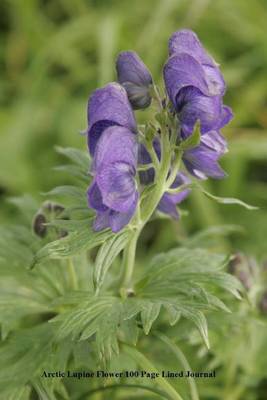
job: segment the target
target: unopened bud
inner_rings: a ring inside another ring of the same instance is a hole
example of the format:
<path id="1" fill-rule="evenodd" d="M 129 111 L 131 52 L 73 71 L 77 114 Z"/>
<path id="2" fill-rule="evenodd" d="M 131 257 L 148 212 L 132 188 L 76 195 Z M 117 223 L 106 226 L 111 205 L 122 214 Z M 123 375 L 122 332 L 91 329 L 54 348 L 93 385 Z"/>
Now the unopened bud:
<path id="1" fill-rule="evenodd" d="M 134 109 L 142 109 L 146 108 L 150 105 L 151 101 L 150 87 L 152 84 L 152 77 L 149 71 L 143 62 L 138 55 L 138 54 L 132 51 L 126 51 L 120 53 L 117 59 L 116 66 L 117 74 L 119 83 L 124 87 L 127 93 L 129 100 L 131 104 Z"/>
<path id="2" fill-rule="evenodd" d="M 46 222 L 47 222 L 44 214 L 41 213 L 37 213 L 33 221 L 33 230 L 36 235 L 42 238 L 46 236 L 47 231 Z"/>
<path id="3" fill-rule="evenodd" d="M 237 277 L 243 285 L 246 290 L 248 290 L 252 287 L 253 281 L 254 264 L 255 264 L 254 260 L 251 260 L 243 254 L 239 252 L 232 256 L 232 257 L 229 263 L 229 272 Z"/>

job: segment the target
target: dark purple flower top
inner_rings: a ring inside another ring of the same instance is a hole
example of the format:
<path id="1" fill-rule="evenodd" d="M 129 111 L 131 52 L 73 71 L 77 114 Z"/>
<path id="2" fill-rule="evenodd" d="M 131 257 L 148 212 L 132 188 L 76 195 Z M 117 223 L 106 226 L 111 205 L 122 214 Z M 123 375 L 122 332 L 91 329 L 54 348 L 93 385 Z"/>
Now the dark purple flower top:
<path id="1" fill-rule="evenodd" d="M 149 92 L 150 86 L 152 83 L 152 77 L 149 71 L 146 66 L 135 51 L 126 51 L 120 53 L 117 59 L 116 63 L 116 67 L 118 79 L 119 83 L 125 88 L 128 95 L 129 100 L 131 104 L 134 109 L 143 109 L 149 106 L 151 102 L 151 97 Z"/>

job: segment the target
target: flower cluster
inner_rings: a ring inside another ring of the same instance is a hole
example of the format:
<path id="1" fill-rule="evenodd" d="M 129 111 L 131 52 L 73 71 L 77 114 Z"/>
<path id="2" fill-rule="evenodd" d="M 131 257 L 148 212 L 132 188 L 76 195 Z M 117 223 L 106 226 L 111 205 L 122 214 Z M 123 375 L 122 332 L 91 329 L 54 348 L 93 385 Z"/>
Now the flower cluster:
<path id="1" fill-rule="evenodd" d="M 135 52 L 130 51 L 119 53 L 116 64 L 118 83 L 111 83 L 93 93 L 88 102 L 88 148 L 93 159 L 92 170 L 93 180 L 88 190 L 88 204 L 97 212 L 93 228 L 98 231 L 109 227 L 115 232 L 121 230 L 134 216 L 143 188 L 156 182 L 157 167 L 153 163 L 160 165 L 164 157 L 163 139 L 161 129 L 152 124 L 154 131 L 150 139 L 144 138 L 147 134 L 138 129 L 133 110 L 146 108 L 150 106 L 152 99 L 156 97 L 163 113 L 168 116 L 170 123 L 166 122 L 168 141 L 173 150 L 173 154 L 166 177 L 169 187 L 163 187 L 156 206 L 158 210 L 175 218 L 179 217 L 176 205 L 185 199 L 189 193 L 189 189 L 185 186 L 190 184 L 188 173 L 199 179 L 214 178 L 220 179 L 226 175 L 217 162 L 227 150 L 227 144 L 220 132 L 221 128 L 229 122 L 232 117 L 231 110 L 221 102 L 225 91 L 225 83 L 217 64 L 206 52 L 195 34 L 187 29 L 173 34 L 169 42 L 169 57 L 163 69 L 164 80 L 168 99 L 161 99 L 155 95 L 157 89 L 153 81 L 151 74 L 143 62 Z M 185 170 L 172 171 L 175 148 L 192 134 L 197 121 L 200 123 L 200 142 L 194 147 L 183 150 L 182 158 Z M 169 175 L 174 178 L 169 182 Z"/>
<path id="2" fill-rule="evenodd" d="M 218 131 L 230 121 L 232 117 L 232 113 L 229 107 L 223 105 L 222 100 L 225 90 L 225 83 L 218 66 L 212 58 L 208 55 L 194 32 L 187 30 L 183 30 L 174 33 L 169 40 L 169 58 L 164 67 L 164 79 L 167 92 L 180 122 L 180 134 L 182 139 L 191 135 L 196 121 L 199 120 L 201 125 L 201 140 L 200 145 L 193 149 L 186 151 L 183 156 L 183 160 L 187 169 L 191 174 L 200 179 L 205 179 L 211 177 L 217 179 L 222 178 L 226 175 L 219 165 L 218 160 L 227 150 L 227 144 L 224 138 Z"/>

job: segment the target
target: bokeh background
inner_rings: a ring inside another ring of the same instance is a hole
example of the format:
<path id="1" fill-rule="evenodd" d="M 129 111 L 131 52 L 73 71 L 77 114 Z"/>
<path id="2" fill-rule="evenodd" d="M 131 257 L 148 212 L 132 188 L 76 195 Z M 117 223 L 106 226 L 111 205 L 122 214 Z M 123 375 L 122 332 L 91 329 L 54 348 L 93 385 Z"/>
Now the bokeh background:
<path id="1" fill-rule="evenodd" d="M 205 187 L 211 192 L 220 196 L 237 197 L 260 208 L 256 211 L 249 211 L 237 206 L 218 205 L 194 190 L 182 206 L 184 214 L 181 222 L 177 223 L 163 219 L 151 222 L 144 232 L 138 249 L 139 259 L 144 263 L 153 253 L 170 248 L 179 240 L 194 248 L 194 242 L 210 248 L 215 236 L 220 238 L 215 245 L 231 253 L 240 251 L 259 265 L 265 265 L 265 284 L 260 277 L 260 291 L 266 291 L 267 283 L 266 267 L 267 251 L 267 89 L 267 0 L 54 0 L 0 0 L 0 208 L 0 224 L 14 224 L 20 217 L 10 198 L 31 194 L 40 204 L 43 200 L 42 194 L 55 186 L 70 183 L 71 179 L 55 170 L 56 166 L 65 162 L 64 157 L 55 151 L 55 145 L 86 149 L 86 138 L 79 133 L 86 128 L 86 108 L 88 97 L 94 89 L 115 79 L 114 61 L 119 51 L 133 49 L 138 52 L 153 74 L 154 80 L 162 85 L 162 67 L 167 57 L 167 41 L 172 32 L 185 27 L 195 30 L 205 46 L 220 64 L 228 87 L 224 102 L 233 108 L 235 118 L 223 132 L 229 141 L 230 152 L 223 157 L 222 165 L 229 175 L 224 181 L 205 182 Z M 210 319 L 213 358 L 199 344 L 200 338 L 191 337 L 188 346 L 183 348 L 195 370 L 205 365 L 210 361 L 211 368 L 224 364 L 222 378 L 212 384 L 199 383 L 204 400 L 224 399 L 267 400 L 266 315 L 267 304 L 263 307 L 266 316 L 258 322 L 259 316 L 242 303 L 238 309 L 243 322 L 230 331 L 230 326 L 237 316 Z M 155 350 L 158 363 L 164 356 L 162 350 L 152 346 L 149 337 L 147 347 Z M 148 117 L 151 111 L 137 113 L 141 121 Z M 178 340 L 188 328 L 179 325 Z"/>

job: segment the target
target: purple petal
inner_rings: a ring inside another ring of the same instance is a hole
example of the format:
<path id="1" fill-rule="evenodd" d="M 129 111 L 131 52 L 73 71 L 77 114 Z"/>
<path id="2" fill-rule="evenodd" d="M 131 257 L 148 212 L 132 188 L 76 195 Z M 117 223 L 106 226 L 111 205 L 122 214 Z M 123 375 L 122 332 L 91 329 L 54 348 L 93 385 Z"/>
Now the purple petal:
<path id="1" fill-rule="evenodd" d="M 136 187 L 134 178 L 135 170 L 133 167 L 126 163 L 122 162 L 117 162 L 110 164 L 102 164 L 98 171 L 97 170 L 96 180 L 101 192 L 103 199 L 103 203 L 107 206 L 116 211 L 125 213 L 129 211 L 135 201 L 136 191 Z"/>
<path id="2" fill-rule="evenodd" d="M 93 125 L 90 131 L 87 131 L 87 141 L 89 150 L 91 155 L 94 155 L 96 146 L 100 137 L 105 129 L 112 126 L 116 126 L 118 125 L 116 122 L 108 120 L 100 120 Z"/>
<path id="3" fill-rule="evenodd" d="M 136 207 L 138 199 L 138 194 L 136 193 L 135 201 L 132 205 L 131 209 L 126 213 L 122 213 L 114 211 L 110 212 L 109 220 L 109 224 L 113 232 L 117 232 L 121 230 L 123 227 L 129 223 L 135 212 Z"/>
<path id="4" fill-rule="evenodd" d="M 208 176 L 215 179 L 223 179 L 226 175 L 218 163 L 218 159 L 220 158 L 221 154 L 209 148 L 202 143 L 199 146 L 193 149 L 185 151 L 183 156 L 183 160 L 185 165 L 187 169 L 191 174 L 199 179 L 207 179 Z"/>
<path id="5" fill-rule="evenodd" d="M 218 95 L 223 96 L 225 92 L 225 82 L 221 72 L 218 67 L 214 66 L 206 65 L 201 64 L 205 72 L 206 82 L 207 80 L 210 95 Z"/>
<path id="6" fill-rule="evenodd" d="M 187 133 L 187 132 L 191 133 L 197 120 L 200 120 L 201 126 L 201 133 L 204 133 L 216 127 L 221 119 L 222 108 L 221 99 L 219 96 L 215 96 L 211 97 L 205 96 L 197 89 L 193 87 L 188 87 L 182 89 L 176 98 L 176 104 L 177 110 L 179 114 L 179 119 L 182 125 L 182 129 Z"/>
<path id="7" fill-rule="evenodd" d="M 204 71 L 201 65 L 195 58 L 190 55 L 185 53 L 183 53 L 170 57 L 164 67 L 163 73 L 164 75 L 165 84 L 169 98 L 170 98 L 175 108 L 176 108 L 176 98 L 179 93 L 181 89 L 189 86 L 198 89 L 202 94 L 209 95 L 209 89 L 206 80 Z"/>
<path id="8" fill-rule="evenodd" d="M 87 192 L 88 203 L 89 207 L 90 207 L 98 211 L 103 212 L 107 210 L 108 208 L 104 205 L 102 196 L 98 186 L 96 182 L 94 181 L 93 181 Z"/>
<path id="9" fill-rule="evenodd" d="M 138 86 L 149 86 L 152 82 L 152 78 L 150 73 L 146 66 L 136 52 L 132 51 L 126 51 L 120 53 L 117 59 L 116 64 L 116 68 L 118 77 L 118 81 L 122 84 L 126 82 L 130 82 L 135 84 Z"/>
<path id="10" fill-rule="evenodd" d="M 205 64 L 213 66 L 215 65 L 213 58 L 206 52 L 196 34 L 192 31 L 187 29 L 182 29 L 184 30 L 177 31 L 173 34 L 169 40 L 169 55 L 171 56 L 174 54 L 183 53 L 187 53 L 197 59 L 201 64 Z"/>
<path id="11" fill-rule="evenodd" d="M 109 227 L 110 225 L 109 226 L 110 220 L 109 222 L 110 214 L 110 210 L 108 210 L 104 212 L 98 212 L 95 218 L 93 225 L 93 229 L 96 231 L 100 231 Z"/>
<path id="12" fill-rule="evenodd" d="M 161 199 L 158 208 L 160 211 L 168 214 L 174 218 L 177 219 L 179 218 L 179 214 L 177 210 L 176 205 L 180 203 L 187 197 L 190 192 L 190 189 L 186 189 L 181 192 L 176 194 L 165 193 Z M 176 178 L 174 182 L 171 187 L 172 188 L 177 188 L 182 185 L 184 184 L 188 184 L 192 181 L 183 173 L 178 173 Z"/>
<path id="13" fill-rule="evenodd" d="M 119 161 L 124 162 L 130 165 L 135 167 L 137 163 L 137 145 L 136 136 L 130 131 L 126 128 L 117 126 L 113 126 L 106 129 L 103 133 L 97 144 L 95 151 L 94 164 L 94 168 L 96 171 L 103 164 L 107 164 Z"/>
<path id="14" fill-rule="evenodd" d="M 172 218 L 177 219 L 179 219 L 179 214 L 177 210 L 176 205 L 169 197 L 168 194 L 164 194 L 159 203 L 157 207 L 158 210 L 166 214 L 169 214 Z"/>
<path id="15" fill-rule="evenodd" d="M 220 114 L 220 119 L 218 124 L 217 129 L 219 129 L 223 127 L 230 122 L 233 117 L 233 114 L 231 108 L 227 106 L 223 106 L 222 109 L 221 116 Z"/>
<path id="16" fill-rule="evenodd" d="M 213 130 L 206 133 L 202 135 L 201 139 L 201 143 L 208 147 L 208 148 L 212 149 L 219 154 L 223 154 L 227 152 L 228 151 L 226 139 L 217 131 Z"/>
<path id="17" fill-rule="evenodd" d="M 90 98 L 88 104 L 88 137 L 89 147 L 91 154 L 94 154 L 96 144 L 104 129 L 108 127 L 108 126 L 117 125 L 126 127 L 133 132 L 136 132 L 136 124 L 132 109 L 125 90 L 122 86 L 117 83 L 111 83 L 103 88 L 96 90 Z"/>

